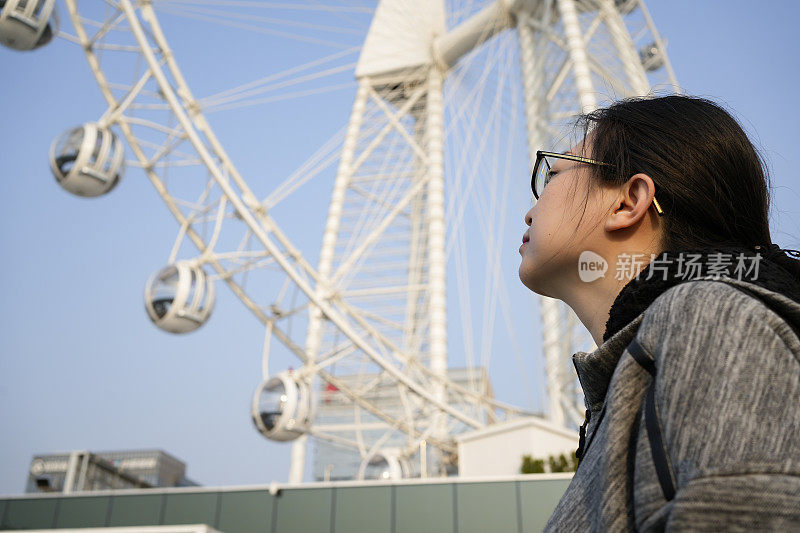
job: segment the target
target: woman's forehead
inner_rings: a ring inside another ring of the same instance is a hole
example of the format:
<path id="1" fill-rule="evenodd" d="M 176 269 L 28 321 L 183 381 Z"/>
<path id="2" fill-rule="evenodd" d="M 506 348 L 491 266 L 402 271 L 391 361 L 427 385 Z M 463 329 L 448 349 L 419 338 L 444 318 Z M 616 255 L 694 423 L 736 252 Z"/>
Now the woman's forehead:
<path id="1" fill-rule="evenodd" d="M 578 142 L 565 153 L 581 157 L 590 157 L 592 145 L 592 138 L 593 132 L 590 132 L 589 134 Z"/>

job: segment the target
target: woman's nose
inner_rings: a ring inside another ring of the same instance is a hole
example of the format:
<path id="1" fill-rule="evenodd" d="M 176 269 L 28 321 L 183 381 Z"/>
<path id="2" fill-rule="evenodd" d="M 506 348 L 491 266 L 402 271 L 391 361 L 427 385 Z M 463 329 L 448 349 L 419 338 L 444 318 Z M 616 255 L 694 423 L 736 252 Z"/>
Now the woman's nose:
<path id="1" fill-rule="evenodd" d="M 530 226 L 532 222 L 532 207 L 524 216 L 524 221 L 527 226 Z"/>

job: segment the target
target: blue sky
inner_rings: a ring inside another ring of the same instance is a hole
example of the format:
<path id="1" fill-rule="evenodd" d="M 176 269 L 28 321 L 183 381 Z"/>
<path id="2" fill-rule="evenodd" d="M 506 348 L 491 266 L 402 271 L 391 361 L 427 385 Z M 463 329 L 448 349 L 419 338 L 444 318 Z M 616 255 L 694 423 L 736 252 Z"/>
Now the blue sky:
<path id="1" fill-rule="evenodd" d="M 191 335 L 173 336 L 153 328 L 143 311 L 142 296 L 144 281 L 165 262 L 178 228 L 142 175 L 132 169 L 118 188 L 105 198 L 88 200 L 72 197 L 56 186 L 46 163 L 50 141 L 65 128 L 96 118 L 103 110 L 101 98 L 79 49 L 63 40 L 28 55 L 0 48 L 0 68 L 4 74 L 0 98 L 0 190 L 5 203 L 0 215 L 0 242 L 4 251 L 0 305 L 0 425 L 2 432 L 0 463 L 0 493 L 22 492 L 32 454 L 75 449 L 103 450 L 145 448 L 161 448 L 187 462 L 189 476 L 206 485 L 250 484 L 287 479 L 289 446 L 268 442 L 256 433 L 249 418 L 248 405 L 260 377 L 262 328 L 228 290 L 219 287 L 217 305 L 210 323 Z M 800 153 L 796 129 L 800 115 L 793 95 L 800 84 L 800 63 L 795 56 L 793 36 L 800 13 L 797 2 L 653 1 L 647 4 L 660 31 L 668 40 L 668 52 L 680 83 L 688 93 L 712 98 L 733 110 L 768 160 L 774 185 L 773 240 L 784 247 L 800 248 Z M 327 106 L 311 110 L 323 126 L 308 129 L 301 120 L 295 129 L 263 135 L 263 153 L 255 153 L 235 135 L 243 135 L 235 112 L 213 124 L 245 176 L 257 171 L 285 175 L 310 154 L 295 140 L 308 137 L 319 144 L 346 122 L 353 92 L 332 93 Z M 254 58 L 214 56 L 213 50 L 199 60 L 181 61 L 189 81 L 204 95 L 231 85 L 205 65 L 221 59 L 246 67 Z M 499 363 L 494 389 L 514 388 L 506 397 L 526 402 L 520 383 L 504 378 L 514 373 L 514 362 Z M 293 219 L 299 237 L 320 241 L 322 220 Z M 181 32 L 176 54 L 202 46 L 203 33 Z M 308 209 L 326 209 L 328 188 L 309 192 Z M 285 50 L 285 60 L 291 62 L 294 50 Z"/>

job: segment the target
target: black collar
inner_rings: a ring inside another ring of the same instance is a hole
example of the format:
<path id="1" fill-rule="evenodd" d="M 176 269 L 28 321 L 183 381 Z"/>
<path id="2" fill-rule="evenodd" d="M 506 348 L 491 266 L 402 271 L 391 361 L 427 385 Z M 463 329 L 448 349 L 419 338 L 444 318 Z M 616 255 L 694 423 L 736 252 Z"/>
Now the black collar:
<path id="1" fill-rule="evenodd" d="M 800 303 L 800 284 L 783 268 L 771 259 L 769 254 L 764 255 L 751 249 L 736 247 L 719 247 L 721 248 L 671 251 L 665 251 L 640 271 L 639 275 L 630 280 L 620 291 L 610 309 L 603 338 L 604 342 L 611 338 L 639 315 L 643 313 L 658 296 L 671 287 L 708 274 L 710 266 L 723 276 L 748 282 L 782 294 Z M 686 262 L 687 257 L 693 257 L 693 262 L 700 264 L 700 274 L 694 276 L 687 271 Z M 753 265 L 754 260 L 757 264 L 757 274 L 736 269 L 741 254 L 745 267 Z"/>

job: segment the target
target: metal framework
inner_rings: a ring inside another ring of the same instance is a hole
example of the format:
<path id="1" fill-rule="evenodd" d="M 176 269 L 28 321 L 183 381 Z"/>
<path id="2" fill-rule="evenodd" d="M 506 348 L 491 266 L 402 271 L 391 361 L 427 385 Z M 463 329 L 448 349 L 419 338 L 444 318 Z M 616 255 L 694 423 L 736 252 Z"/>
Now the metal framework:
<path id="1" fill-rule="evenodd" d="M 496 256 L 504 229 L 498 215 L 508 208 L 509 172 L 514 166 L 516 145 L 533 160 L 536 149 L 564 147 L 564 124 L 608 99 L 648 93 L 653 86 L 677 87 L 663 44 L 642 0 L 503 0 L 456 3 L 428 0 L 381 0 L 375 11 L 357 63 L 336 64 L 360 52 L 349 47 L 312 62 L 200 100 L 194 98 L 161 28 L 156 10 L 251 29 L 258 17 L 244 15 L 248 2 L 106 0 L 93 4 L 64 0 L 76 34 L 63 36 L 81 45 L 108 106 L 97 125 L 118 130 L 135 158 L 127 163 L 142 169 L 180 226 L 168 263 L 188 255 L 227 285 L 265 327 L 264 378 L 268 378 L 272 337 L 303 363 L 295 378 L 332 387 L 353 408 L 351 421 L 311 428 L 293 444 L 290 482 L 302 481 L 308 436 L 357 450 L 367 459 L 393 434 L 405 435 L 404 457 L 418 456 L 420 476 L 429 473 L 419 451 L 438 454 L 441 463 L 455 450 L 453 433 L 532 413 L 496 400 L 485 386 L 467 385 L 448 379 L 448 279 L 448 262 L 457 263 L 459 292 L 469 289 L 462 226 L 466 206 L 474 202 L 487 248 L 486 297 L 483 330 L 491 340 L 496 313 L 511 314 Z M 302 89 L 303 84 L 354 69 L 358 85 L 348 125 L 283 183 L 260 200 L 224 150 L 204 115 L 210 111 L 258 102 L 287 87 L 301 87 L 300 92 L 324 92 L 327 88 Z M 580 423 L 582 408 L 568 356 L 590 343 L 572 311 L 558 301 L 542 297 L 539 301 L 550 420 L 563 425 Z M 338 162 L 318 263 L 314 268 L 272 214 L 301 185 Z M 400 402 L 390 408 L 374 400 L 376 390 L 395 388 Z M 487 367 L 492 342 L 481 344 L 479 365 L 466 345 L 468 366 Z M 337 17 L 369 15 L 373 9 L 338 6 Z M 462 328 L 471 320 L 468 297 L 462 295 Z M 658 62 L 642 63 L 643 49 L 655 50 Z M 302 38 L 322 43 L 317 25 Z M 359 425 L 363 413 L 378 421 Z"/>

